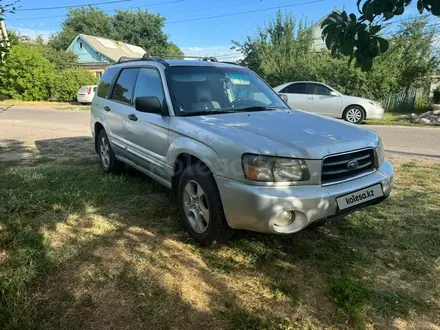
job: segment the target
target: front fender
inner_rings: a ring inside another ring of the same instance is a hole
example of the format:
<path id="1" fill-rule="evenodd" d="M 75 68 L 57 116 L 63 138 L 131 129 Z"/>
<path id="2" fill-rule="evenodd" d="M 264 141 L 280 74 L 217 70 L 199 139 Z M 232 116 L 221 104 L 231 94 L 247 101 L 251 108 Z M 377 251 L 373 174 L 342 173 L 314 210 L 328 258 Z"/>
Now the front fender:
<path id="1" fill-rule="evenodd" d="M 167 163 L 173 170 L 175 161 L 179 155 L 184 154 L 188 154 L 196 157 L 206 164 L 214 175 L 220 175 L 225 172 L 227 168 L 224 162 L 220 156 L 210 147 L 196 140 L 183 136 L 181 136 L 174 139 L 171 143 L 168 150 L 166 158 Z M 172 176 L 175 173 L 171 173 Z"/>

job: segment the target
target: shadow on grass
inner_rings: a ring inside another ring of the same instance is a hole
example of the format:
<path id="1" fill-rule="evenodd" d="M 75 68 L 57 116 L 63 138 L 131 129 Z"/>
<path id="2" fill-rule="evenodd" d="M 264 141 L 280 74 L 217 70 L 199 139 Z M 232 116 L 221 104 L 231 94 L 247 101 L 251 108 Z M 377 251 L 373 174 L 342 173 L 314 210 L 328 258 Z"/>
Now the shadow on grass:
<path id="1" fill-rule="evenodd" d="M 317 230 L 304 231 L 289 237 L 277 237 L 240 231 L 228 245 L 204 250 L 196 246 L 178 223 L 177 209 L 171 204 L 170 191 L 135 170 L 129 170 L 118 176 L 104 175 L 97 164 L 78 159 L 74 162 L 55 164 L 51 162 L 29 166 L 0 166 L 0 212 L 2 219 L 0 229 L 0 328 L 11 329 L 41 328 L 48 329 L 68 328 L 73 329 L 96 328 L 100 329 L 179 328 L 192 329 L 196 327 L 235 329 L 286 329 L 290 326 L 303 326 L 298 310 L 303 306 L 313 306 L 307 314 L 321 326 L 346 327 L 346 320 L 352 326 L 362 327 L 376 318 L 400 317 L 429 310 L 427 301 L 437 298 L 435 289 L 426 281 L 402 290 L 401 279 L 386 281 L 382 276 L 397 269 L 404 276 L 432 277 L 432 266 L 440 251 L 435 241 L 440 232 L 435 212 L 426 208 L 426 200 L 432 192 L 405 190 L 382 205 L 373 207 Z M 51 154 L 63 143 L 38 143 L 39 149 Z M 413 223 L 415 213 L 420 215 L 417 231 Z M 338 309 L 339 317 L 333 316 Z M 411 172 L 418 168 L 407 168 Z"/>

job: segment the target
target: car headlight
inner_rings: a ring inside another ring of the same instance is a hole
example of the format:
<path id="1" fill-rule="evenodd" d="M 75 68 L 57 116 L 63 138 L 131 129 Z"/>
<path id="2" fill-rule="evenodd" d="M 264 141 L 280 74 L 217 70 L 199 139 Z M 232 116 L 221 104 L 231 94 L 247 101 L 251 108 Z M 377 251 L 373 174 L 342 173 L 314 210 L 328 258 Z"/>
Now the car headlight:
<path id="1" fill-rule="evenodd" d="M 306 164 L 304 160 L 300 159 L 284 158 L 280 157 L 245 154 L 242 158 L 243 169 L 246 178 L 250 180 L 264 182 L 283 182 L 306 181 L 310 179 L 310 175 Z"/>
<path id="2" fill-rule="evenodd" d="M 377 157 L 378 163 L 379 168 L 384 162 L 384 148 L 382 140 L 379 135 L 378 145 L 377 143 L 376 150 Z"/>
<path id="3" fill-rule="evenodd" d="M 369 101 L 370 104 L 376 107 L 382 108 L 382 105 L 380 103 L 373 101 Z"/>

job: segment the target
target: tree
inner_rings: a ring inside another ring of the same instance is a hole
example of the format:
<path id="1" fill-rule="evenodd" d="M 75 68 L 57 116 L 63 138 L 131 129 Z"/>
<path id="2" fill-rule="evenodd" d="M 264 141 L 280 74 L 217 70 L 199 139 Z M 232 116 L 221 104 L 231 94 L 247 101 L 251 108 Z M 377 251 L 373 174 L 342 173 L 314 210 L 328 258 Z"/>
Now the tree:
<path id="1" fill-rule="evenodd" d="M 168 40 L 168 36 L 162 30 L 164 25 L 165 19 L 159 15 L 153 14 L 147 11 L 129 11 L 117 10 L 115 15 L 110 16 L 99 9 L 89 6 L 88 8 L 70 9 L 67 17 L 62 25 L 62 29 L 59 33 L 52 35 L 48 45 L 58 50 L 66 50 L 76 36 L 80 33 L 112 39 L 136 45 L 145 49 L 148 53 L 155 54 L 160 54 L 183 55 L 179 48 Z"/>
<path id="2" fill-rule="evenodd" d="M 55 77 L 54 66 L 46 59 L 38 48 L 29 46 L 24 44 L 12 46 L 6 64 L 0 67 L 0 94 L 15 99 L 20 99 L 28 101 L 39 100 L 48 100 L 51 95 L 51 91 Z"/>
<path id="3" fill-rule="evenodd" d="M 434 49 L 435 29 L 427 27 L 429 19 L 425 16 L 416 18 L 410 21 L 402 23 L 402 28 L 398 33 L 394 40 L 396 48 L 400 49 L 400 58 L 398 59 L 400 71 L 398 80 L 398 84 L 405 92 L 405 101 L 406 103 L 411 88 L 417 88 L 429 85 L 431 77 L 439 63 L 439 59 L 436 55 Z"/>
<path id="4" fill-rule="evenodd" d="M 242 64 L 255 71 L 272 85 L 277 85 L 287 81 L 298 80 L 315 80 L 317 77 L 316 67 L 315 63 L 320 61 L 319 54 L 314 53 L 311 48 L 313 39 L 311 32 L 307 25 L 301 22 L 298 25 L 292 15 L 288 14 L 283 15 L 280 10 L 274 19 L 270 20 L 266 25 L 258 27 L 258 31 L 256 35 L 247 37 L 244 42 L 233 41 L 235 48 L 243 53 L 244 57 Z"/>
<path id="5" fill-rule="evenodd" d="M 75 101 L 78 90 L 81 86 L 97 85 L 97 80 L 96 76 L 89 72 L 81 68 L 68 68 L 70 69 L 61 70 L 56 76 L 56 81 L 53 87 L 52 92 L 52 99 L 66 102 Z"/>
<path id="6" fill-rule="evenodd" d="M 84 34 L 97 36 L 105 38 L 110 38 L 114 35 L 111 17 L 99 9 L 90 6 L 86 8 L 70 9 L 65 20 L 61 26 L 61 31 L 52 35 L 49 41 L 49 46 L 50 46 L 58 50 L 66 50 L 78 34 Z"/>
<path id="7" fill-rule="evenodd" d="M 356 66 L 360 67 L 364 71 L 369 71 L 372 67 L 374 59 L 388 50 L 389 44 L 387 40 L 379 35 L 384 26 L 382 23 L 404 13 L 406 7 L 411 4 L 412 0 L 357 0 L 357 7 L 360 14 L 359 18 L 354 13 L 348 14 L 344 11 L 342 13 L 334 12 L 326 19 L 322 23 L 323 30 L 322 36 L 333 55 L 342 54 L 349 57 L 349 64 L 354 58 Z M 440 0 L 417 0 L 417 5 L 418 11 L 422 14 L 425 10 L 436 16 L 440 16 Z"/>

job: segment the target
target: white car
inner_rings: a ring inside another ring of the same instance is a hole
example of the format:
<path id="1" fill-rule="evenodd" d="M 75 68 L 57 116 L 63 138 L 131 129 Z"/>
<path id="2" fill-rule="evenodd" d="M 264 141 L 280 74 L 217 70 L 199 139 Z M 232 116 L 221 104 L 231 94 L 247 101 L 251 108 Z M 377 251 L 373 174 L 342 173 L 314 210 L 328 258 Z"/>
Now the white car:
<path id="1" fill-rule="evenodd" d="M 77 95 L 77 99 L 78 103 L 91 103 L 95 95 L 96 89 L 97 89 L 97 85 L 91 85 L 89 86 L 82 86 L 78 91 Z"/>
<path id="2" fill-rule="evenodd" d="M 341 118 L 352 123 L 359 124 L 366 119 L 380 119 L 383 117 L 384 109 L 381 104 L 375 101 L 363 98 L 345 95 L 331 87 L 322 83 L 316 82 L 289 82 L 276 87 L 274 89 L 292 109 L 298 109 L 336 118 Z"/>

